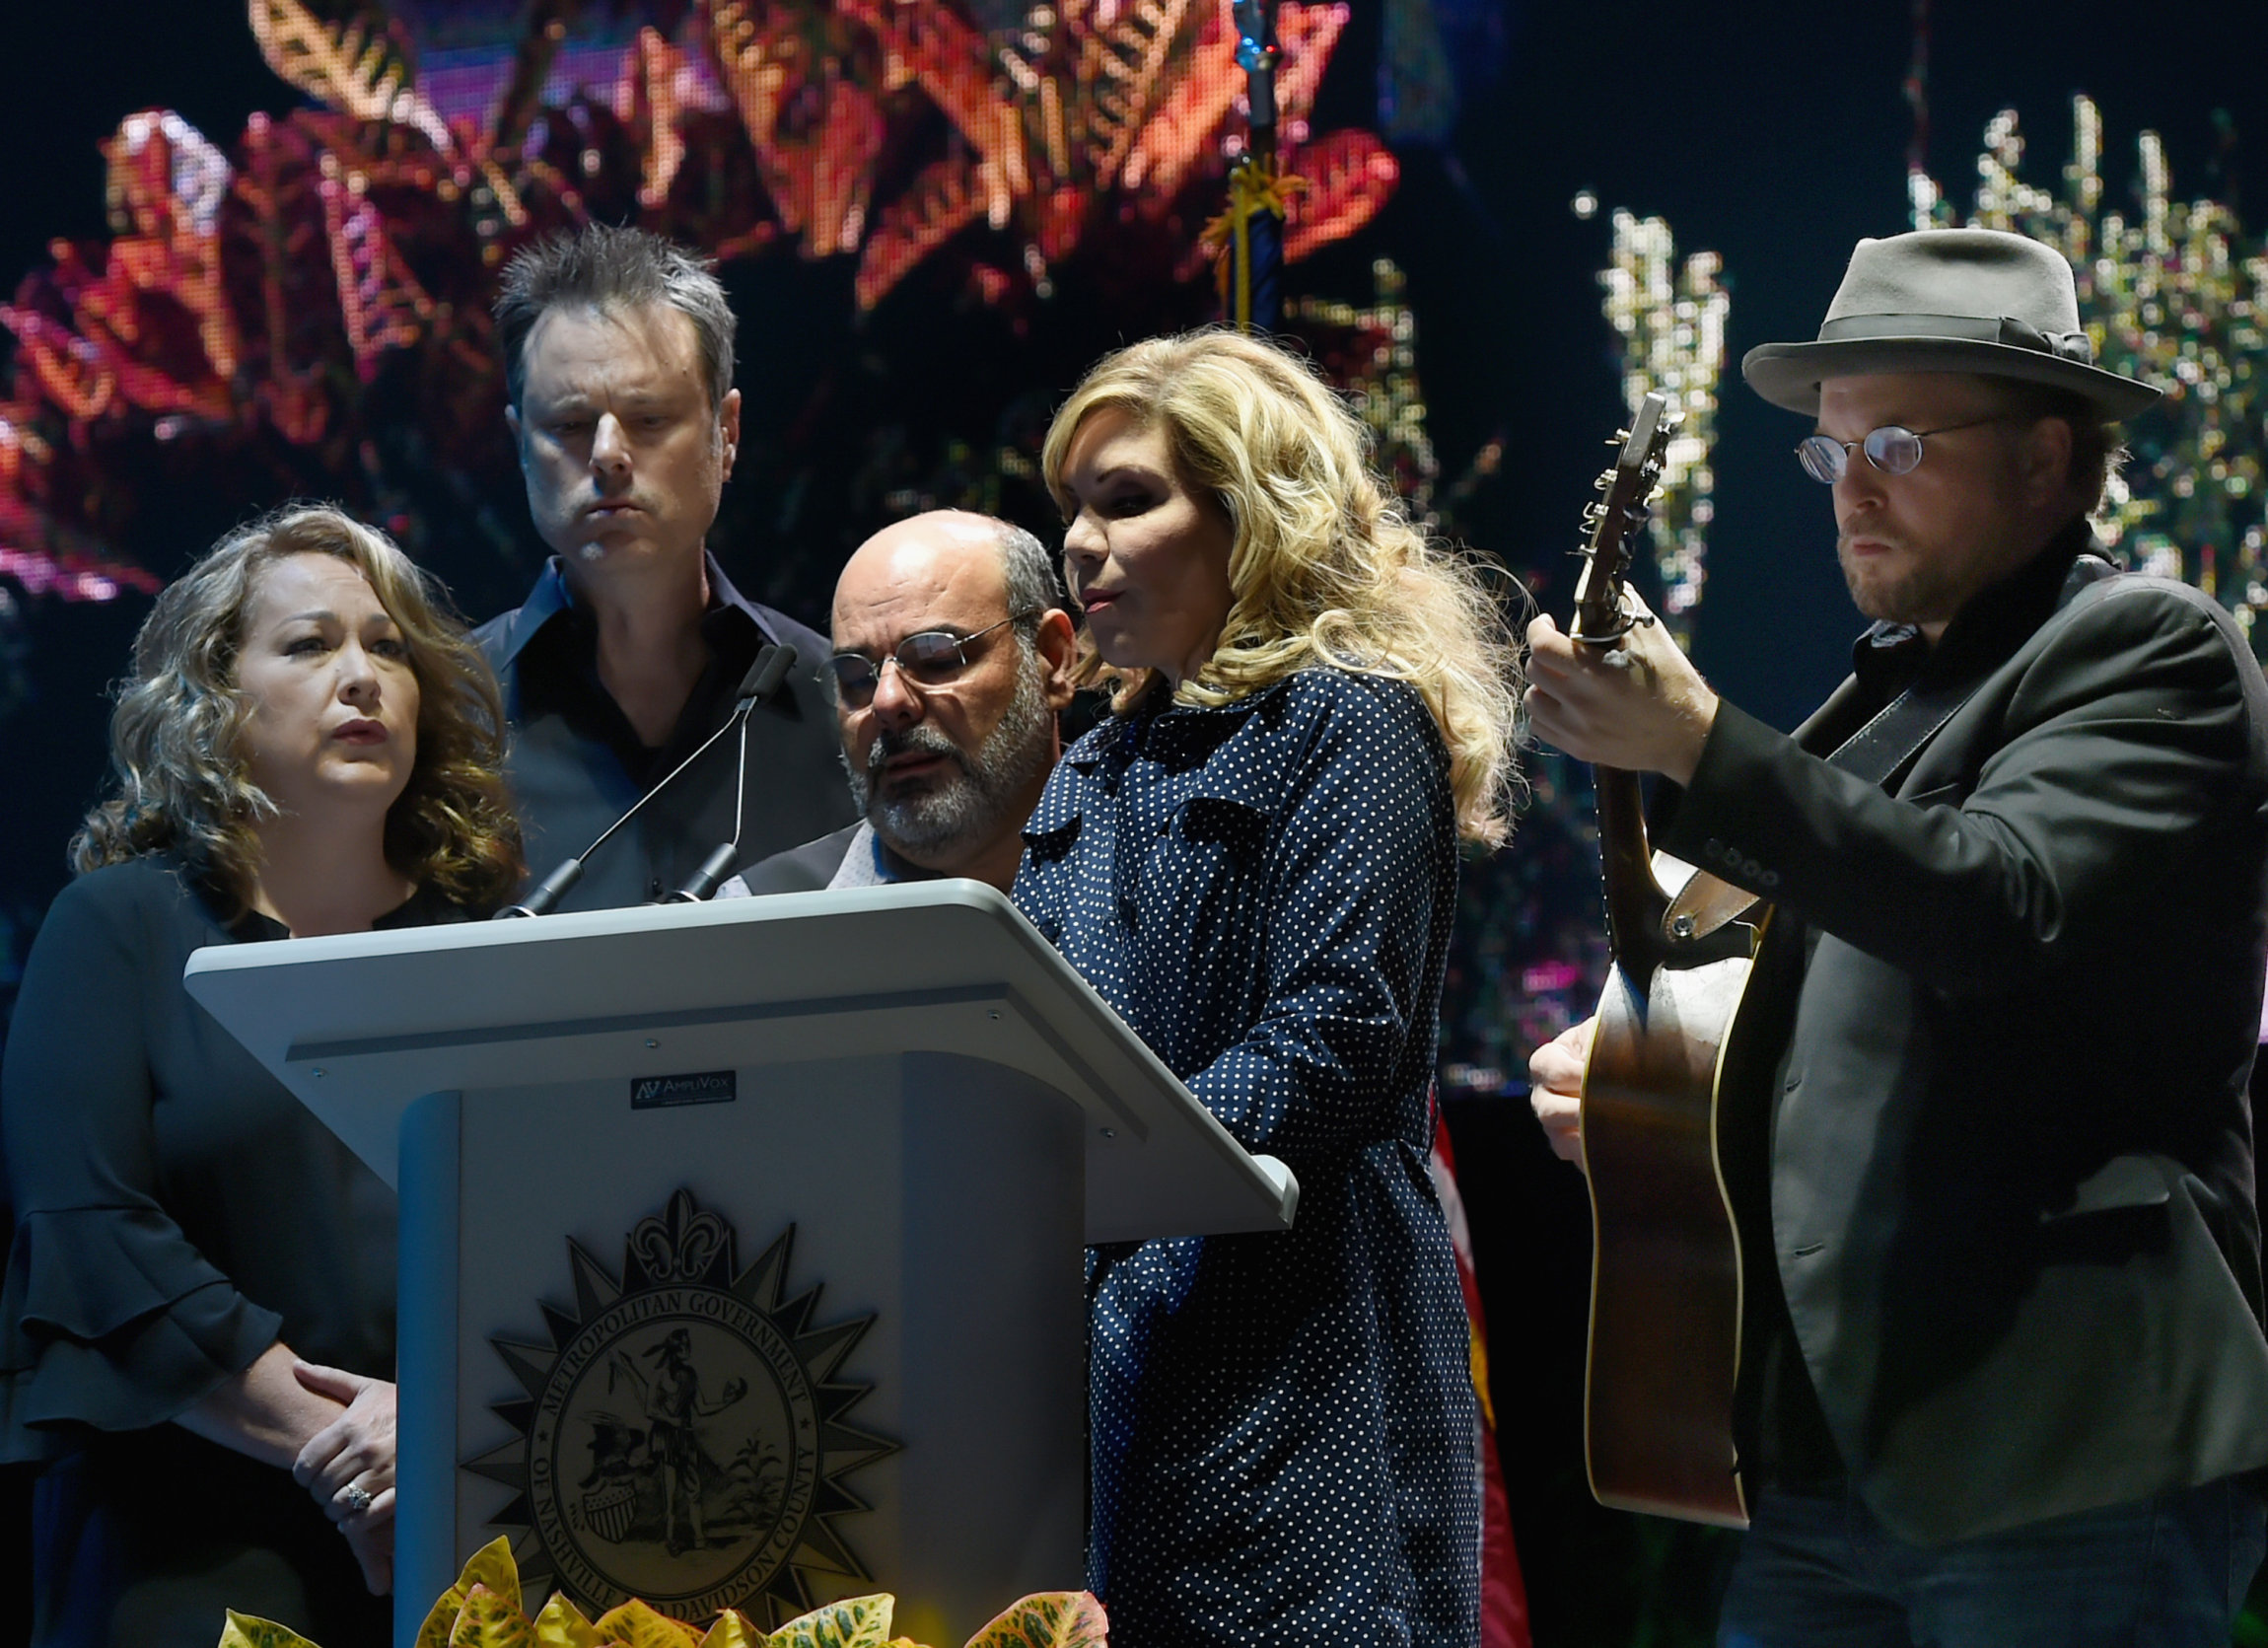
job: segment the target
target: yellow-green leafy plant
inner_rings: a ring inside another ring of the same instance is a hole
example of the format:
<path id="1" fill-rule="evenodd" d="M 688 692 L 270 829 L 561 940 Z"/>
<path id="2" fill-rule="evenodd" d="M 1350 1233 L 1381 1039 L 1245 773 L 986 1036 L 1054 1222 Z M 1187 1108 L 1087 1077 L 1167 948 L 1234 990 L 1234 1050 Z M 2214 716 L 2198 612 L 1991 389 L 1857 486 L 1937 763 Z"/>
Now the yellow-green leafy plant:
<path id="1" fill-rule="evenodd" d="M 888 1635 L 896 1599 L 880 1594 L 834 1602 L 766 1631 L 736 1611 L 727 1610 L 706 1629 L 668 1617 L 637 1599 L 624 1602 L 592 1620 L 561 1593 L 554 1593 L 532 1620 L 525 1614 L 519 1576 L 507 1540 L 500 1538 L 470 1556 L 455 1584 L 438 1599 L 417 1634 L 416 1648 L 926 1648 L 910 1639 Z M 1106 1648 L 1106 1617 L 1099 1600 L 1087 1592 L 1033 1594 L 1019 1601 L 977 1632 L 965 1648 Z M 229 1612 L 218 1648 L 315 1648 L 314 1644 L 279 1623 Z"/>

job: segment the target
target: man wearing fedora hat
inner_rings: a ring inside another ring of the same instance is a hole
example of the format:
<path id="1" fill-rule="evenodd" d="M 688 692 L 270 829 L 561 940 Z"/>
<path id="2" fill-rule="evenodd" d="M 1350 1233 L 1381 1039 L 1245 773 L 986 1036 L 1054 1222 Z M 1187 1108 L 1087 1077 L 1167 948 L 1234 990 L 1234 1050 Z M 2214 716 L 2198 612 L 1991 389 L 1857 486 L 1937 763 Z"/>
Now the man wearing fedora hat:
<path id="1" fill-rule="evenodd" d="M 1657 846 L 1772 903 L 1729 1068 L 1753 1068 L 1769 1126 L 1723 1142 L 1745 1254 L 1744 1340 L 1736 1431 L 1752 1522 L 1723 1610 L 1726 1644 L 2222 1644 L 2263 1547 L 2254 1472 L 2268 1461 L 2268 1366 L 2246 1079 L 2258 1036 L 2268 887 L 2268 684 L 2224 609 L 2185 584 L 2117 572 L 2088 531 L 2120 420 L 2152 404 L 2158 392 L 2093 366 L 2067 261 L 2049 247 L 1996 231 L 1933 230 L 1861 243 L 1816 340 L 1755 348 L 1742 372 L 1766 399 L 1816 419 L 1797 456 L 1831 490 L 1845 580 L 1867 618 L 1852 677 L 1791 737 L 1720 700 L 1659 625 L 1641 619 L 1613 649 L 1573 642 L 1544 617 L 1532 624 L 1530 713 L 1538 735 L 1583 759 L 1671 779 Z M 1534 1055 L 1535 1107 L 1565 1154 L 1581 1159 L 1577 1113 L 1588 1026 Z"/>

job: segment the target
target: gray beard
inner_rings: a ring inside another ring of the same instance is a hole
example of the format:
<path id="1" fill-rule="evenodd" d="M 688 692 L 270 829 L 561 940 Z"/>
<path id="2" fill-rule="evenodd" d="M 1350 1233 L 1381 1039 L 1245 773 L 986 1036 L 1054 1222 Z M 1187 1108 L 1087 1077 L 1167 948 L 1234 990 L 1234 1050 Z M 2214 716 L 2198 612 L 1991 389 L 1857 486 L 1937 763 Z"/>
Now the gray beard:
<path id="1" fill-rule="evenodd" d="M 1040 681 L 1041 663 L 1033 651 L 1024 659 L 1013 697 L 997 726 L 974 753 L 964 752 L 925 721 L 902 733 L 879 732 L 870 750 L 867 771 L 860 771 L 843 757 L 854 800 L 886 846 L 902 856 L 933 856 L 976 843 L 996 829 L 1034 778 L 1044 771 L 1053 756 L 1052 718 Z M 944 756 L 954 768 L 921 791 L 885 800 L 874 789 L 882 764 L 892 756 L 915 751 Z"/>

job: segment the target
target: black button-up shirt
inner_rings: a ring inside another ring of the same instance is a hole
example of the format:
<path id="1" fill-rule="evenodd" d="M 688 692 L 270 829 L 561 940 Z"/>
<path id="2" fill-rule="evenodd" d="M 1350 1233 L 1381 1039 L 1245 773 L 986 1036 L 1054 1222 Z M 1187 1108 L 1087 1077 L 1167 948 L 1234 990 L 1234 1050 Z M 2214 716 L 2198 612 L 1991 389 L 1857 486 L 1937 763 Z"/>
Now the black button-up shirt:
<path id="1" fill-rule="evenodd" d="M 604 687 L 597 670 L 597 619 L 570 595 L 561 561 L 553 557 L 525 605 L 482 625 L 474 634 L 502 681 L 512 736 L 506 767 L 524 830 L 532 881 L 539 880 L 571 854 L 580 853 L 727 720 L 741 682 L 767 640 L 792 645 L 800 660 L 776 694 L 755 709 L 747 722 L 747 778 L 741 816 L 740 860 L 744 865 L 839 828 L 855 817 L 840 762 L 834 718 L 815 681 L 829 643 L 814 631 L 738 594 L 712 555 L 706 561 L 711 603 L 701 621 L 710 660 L 664 748 L 647 748 Z M 685 884 L 713 848 L 734 836 L 739 741 L 722 740 L 590 859 L 583 878 L 558 906 L 570 910 L 623 906 L 656 899 Z"/>

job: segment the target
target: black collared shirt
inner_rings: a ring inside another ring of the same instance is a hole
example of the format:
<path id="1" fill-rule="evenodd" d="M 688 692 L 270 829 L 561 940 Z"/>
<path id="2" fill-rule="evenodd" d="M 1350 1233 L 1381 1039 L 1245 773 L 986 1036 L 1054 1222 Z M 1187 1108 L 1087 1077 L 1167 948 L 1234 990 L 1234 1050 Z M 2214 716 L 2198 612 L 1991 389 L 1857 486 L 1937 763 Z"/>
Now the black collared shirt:
<path id="1" fill-rule="evenodd" d="M 2051 539 L 2036 555 L 1998 582 L 1975 594 L 1949 623 L 1934 647 L 1914 625 L 1878 621 L 1861 634 L 1853 645 L 1853 670 L 1862 690 L 1853 710 L 1863 719 L 1870 718 L 1907 688 L 1977 680 L 2008 659 L 2058 609 L 2077 560 L 2086 555 L 2094 574 L 2107 574 L 2112 565 L 2092 548 L 2090 529 L 2084 517 Z M 1805 737 L 1806 747 L 1825 754 L 1856 727 L 1820 726 Z"/>
<path id="2" fill-rule="evenodd" d="M 823 636 L 737 593 L 712 555 L 706 560 L 711 603 L 701 621 L 710 659 L 664 748 L 645 747 L 598 676 L 596 619 L 570 595 L 561 561 L 553 557 L 525 605 L 482 625 L 475 633 L 503 684 L 512 735 L 507 769 L 526 838 L 532 882 L 588 846 L 729 718 L 737 689 L 766 641 L 792 645 L 800 660 L 777 693 L 756 709 L 747 723 L 747 776 L 741 816 L 741 863 L 747 864 L 840 827 L 854 817 L 837 751 L 837 733 L 815 674 L 829 651 Z M 727 737 L 594 855 L 560 909 L 592 909 L 635 904 L 663 896 L 688 881 L 714 847 L 734 836 L 738 741 Z"/>

